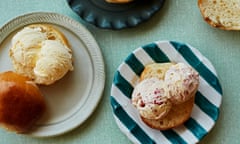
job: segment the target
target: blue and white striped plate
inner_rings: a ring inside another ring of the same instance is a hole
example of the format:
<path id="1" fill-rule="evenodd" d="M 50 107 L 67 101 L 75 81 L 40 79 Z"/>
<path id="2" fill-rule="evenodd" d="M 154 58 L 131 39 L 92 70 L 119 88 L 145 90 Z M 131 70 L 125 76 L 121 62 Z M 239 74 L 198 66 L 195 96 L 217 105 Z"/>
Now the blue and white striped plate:
<path id="1" fill-rule="evenodd" d="M 119 127 L 133 143 L 154 143 L 169 144 L 174 143 L 174 144 L 197 143 L 214 127 L 219 115 L 219 109 L 222 99 L 222 90 L 215 69 L 209 60 L 202 55 L 198 50 L 187 44 L 171 41 L 159 41 L 141 47 L 132 52 L 119 67 L 114 76 L 110 98 L 114 116 Z M 145 125 L 141 120 L 137 111 L 131 103 L 131 94 L 145 65 L 151 63 L 156 62 L 160 63 L 169 61 L 182 62 L 190 65 L 200 73 L 200 85 L 196 95 L 195 103 L 193 109 L 191 116 L 188 121 L 179 127 L 164 131 L 155 130 Z"/>

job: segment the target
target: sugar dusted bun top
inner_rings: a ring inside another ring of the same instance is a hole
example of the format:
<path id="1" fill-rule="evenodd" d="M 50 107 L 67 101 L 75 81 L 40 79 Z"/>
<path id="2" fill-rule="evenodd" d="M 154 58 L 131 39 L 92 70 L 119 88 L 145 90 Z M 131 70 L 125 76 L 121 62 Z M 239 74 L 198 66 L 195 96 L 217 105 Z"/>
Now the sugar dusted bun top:
<path id="1" fill-rule="evenodd" d="M 32 129 L 32 126 L 40 119 L 43 114 L 45 110 L 45 100 L 43 96 L 35 83 L 31 81 L 26 77 L 20 75 L 16 73 L 9 71 L 8 72 L 0 73 L 0 125 L 4 128 L 8 130 L 17 132 L 18 133 L 22 133 L 27 132 Z"/>
<path id="2" fill-rule="evenodd" d="M 50 25 L 44 24 L 34 24 L 25 27 L 15 34 L 12 40 L 12 46 L 9 53 L 13 65 L 16 72 L 20 74 L 28 77 L 38 84 L 43 84 L 47 85 L 51 84 L 60 79 L 69 71 L 73 71 L 72 58 L 72 52 L 69 46 L 68 42 L 62 33 L 57 30 L 57 29 Z"/>

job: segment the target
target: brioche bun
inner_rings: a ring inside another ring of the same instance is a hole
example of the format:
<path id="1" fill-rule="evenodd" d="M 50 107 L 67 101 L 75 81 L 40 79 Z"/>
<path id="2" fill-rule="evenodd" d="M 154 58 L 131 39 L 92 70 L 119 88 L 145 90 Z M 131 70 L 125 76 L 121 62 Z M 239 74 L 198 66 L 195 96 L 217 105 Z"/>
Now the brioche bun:
<path id="1" fill-rule="evenodd" d="M 176 127 L 182 124 L 189 119 L 190 115 L 191 115 L 192 109 L 194 105 L 194 97 L 191 98 L 191 99 L 183 103 L 175 105 L 173 105 L 171 109 L 165 117 L 161 119 L 155 120 L 149 119 L 145 119 L 147 118 L 141 117 L 141 118 L 145 124 L 147 124 L 149 127 L 160 130 L 165 130 Z"/>
<path id="2" fill-rule="evenodd" d="M 189 94 L 190 99 L 180 104 L 172 103 L 172 106 L 170 110 L 163 118 L 159 119 L 153 119 L 143 118 L 145 117 L 141 116 L 142 121 L 147 125 L 152 128 L 160 130 L 165 130 L 176 127 L 182 124 L 189 119 L 190 115 L 191 115 L 192 109 L 194 105 L 195 95 L 196 90 L 195 92 L 190 95 Z M 157 78 L 161 80 L 164 80 L 166 72 L 168 71 L 170 67 L 175 65 L 175 63 L 154 63 L 152 64 L 146 65 L 144 70 L 143 71 L 140 76 L 140 81 L 151 78 Z"/>
<path id="3" fill-rule="evenodd" d="M 29 79 L 14 72 L 9 71 L 7 72 L 0 73 L 0 125 L 4 128 L 8 130 L 13 131 L 17 133 L 24 133 L 30 130 L 32 127 L 43 114 L 45 110 L 45 100 L 39 89 L 36 84 L 29 80 Z"/>
<path id="4" fill-rule="evenodd" d="M 15 34 L 12 39 L 12 45 L 9 51 L 9 55 L 11 59 L 15 72 L 16 72 L 29 78 L 35 82 L 35 83 L 45 85 L 49 85 L 54 83 L 59 80 L 69 72 L 73 70 L 73 60 L 72 51 L 66 38 L 57 28 L 51 25 L 47 24 L 33 24 L 26 26 Z"/>

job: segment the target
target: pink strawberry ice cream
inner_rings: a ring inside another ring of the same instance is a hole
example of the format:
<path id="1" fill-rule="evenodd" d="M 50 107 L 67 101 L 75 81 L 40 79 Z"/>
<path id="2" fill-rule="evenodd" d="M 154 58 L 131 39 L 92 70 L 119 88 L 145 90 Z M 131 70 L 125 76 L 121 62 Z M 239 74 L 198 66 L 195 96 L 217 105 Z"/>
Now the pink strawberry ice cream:
<path id="1" fill-rule="evenodd" d="M 197 90 L 197 88 L 199 84 L 199 73 L 190 67 L 182 63 L 178 63 L 178 64 L 171 66 L 165 75 L 165 80 L 164 80 L 167 86 L 168 92 L 169 92 L 168 96 L 173 104 L 177 104 L 182 103 L 188 100 L 194 96 Z"/>
<path id="2" fill-rule="evenodd" d="M 140 82 L 135 88 L 132 95 L 132 103 L 138 110 L 141 116 L 148 119 L 160 119 L 164 117 L 170 110 L 172 106 L 171 102 L 168 100 L 167 95 L 166 97 L 167 92 L 165 89 L 165 85 L 163 81 L 156 78 L 148 78 L 150 79 L 146 79 Z"/>

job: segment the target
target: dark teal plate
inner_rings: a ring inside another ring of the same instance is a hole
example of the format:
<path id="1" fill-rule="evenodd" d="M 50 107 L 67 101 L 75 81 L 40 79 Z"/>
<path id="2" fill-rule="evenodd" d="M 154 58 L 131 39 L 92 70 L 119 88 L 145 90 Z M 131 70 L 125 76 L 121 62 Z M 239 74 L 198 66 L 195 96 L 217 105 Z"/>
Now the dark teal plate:
<path id="1" fill-rule="evenodd" d="M 67 0 L 69 5 L 71 9 L 75 12 L 84 20 L 100 28 L 111 29 L 120 29 L 137 26 L 139 24 L 149 19 L 154 14 L 159 10 L 161 9 L 163 5 L 165 0 L 136 0 L 132 2 L 125 4 L 113 4 L 105 2 L 105 0 Z"/>

